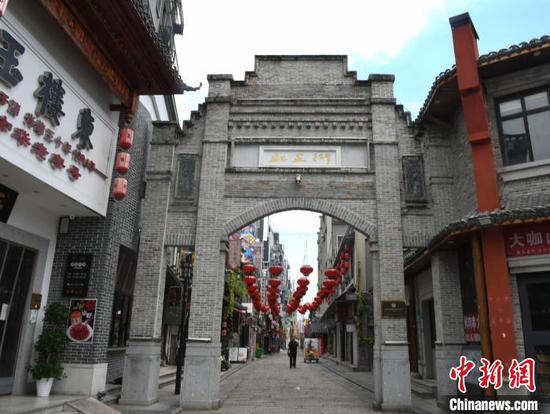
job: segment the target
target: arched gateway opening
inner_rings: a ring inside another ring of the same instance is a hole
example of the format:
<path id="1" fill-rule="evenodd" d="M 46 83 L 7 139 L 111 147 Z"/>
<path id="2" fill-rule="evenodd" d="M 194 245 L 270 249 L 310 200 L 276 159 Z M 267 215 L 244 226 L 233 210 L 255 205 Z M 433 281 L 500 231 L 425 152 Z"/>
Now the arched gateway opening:
<path id="1" fill-rule="evenodd" d="M 348 71 L 345 56 L 258 56 L 254 72 L 247 73 L 244 81 L 235 81 L 228 75 L 209 76 L 209 97 L 180 131 L 176 124 L 156 123 L 150 150 L 142 234 L 134 295 L 133 318 L 125 366 L 122 399 L 123 403 L 148 404 L 157 399 L 157 383 L 160 353 L 160 334 L 166 259 L 165 249 L 172 246 L 187 246 L 195 252 L 193 285 L 181 399 L 182 408 L 211 409 L 219 406 L 220 323 L 222 316 L 223 280 L 228 235 L 249 223 L 274 213 L 294 209 L 315 211 L 342 220 L 368 237 L 373 266 L 375 337 L 374 353 L 375 405 L 387 410 L 410 409 L 411 403 L 406 317 L 382 317 L 381 301 L 405 301 L 403 263 L 401 156 L 410 150 L 411 132 L 408 128 L 408 120 L 396 106 L 393 96 L 393 75 L 371 75 L 368 80 L 357 80 L 355 73 Z"/>

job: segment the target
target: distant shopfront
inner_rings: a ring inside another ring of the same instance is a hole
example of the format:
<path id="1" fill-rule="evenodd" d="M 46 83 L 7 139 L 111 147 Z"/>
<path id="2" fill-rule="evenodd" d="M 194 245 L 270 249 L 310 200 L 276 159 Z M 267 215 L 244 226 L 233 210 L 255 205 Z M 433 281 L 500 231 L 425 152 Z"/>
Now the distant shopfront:
<path id="1" fill-rule="evenodd" d="M 517 283 L 519 302 L 514 305 L 521 307 L 521 325 L 523 332 L 525 356 L 533 358 L 536 364 L 536 381 L 537 389 L 535 394 L 550 400 L 550 222 L 507 227 L 505 234 L 506 248 L 510 273 Z"/>

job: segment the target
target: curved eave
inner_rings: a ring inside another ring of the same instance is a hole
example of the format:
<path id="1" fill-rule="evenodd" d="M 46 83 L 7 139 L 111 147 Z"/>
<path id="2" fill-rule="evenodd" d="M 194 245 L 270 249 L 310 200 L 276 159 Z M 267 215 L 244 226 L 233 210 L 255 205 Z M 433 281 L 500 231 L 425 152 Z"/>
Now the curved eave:
<path id="1" fill-rule="evenodd" d="M 157 35 L 148 14 L 149 5 L 130 0 L 94 0 L 40 0 L 43 6 L 57 21 L 111 88 L 120 98 L 125 107 L 135 105 L 136 95 L 165 95 L 182 93 L 184 85 L 172 63 L 168 52 Z"/>
<path id="2" fill-rule="evenodd" d="M 482 80 L 510 73 L 550 62 L 550 36 L 544 36 L 540 38 L 481 56 L 478 61 L 479 74 Z M 460 103 L 460 96 L 456 76 L 456 71 L 454 67 L 438 75 L 415 121 L 417 125 L 432 121 L 437 122 L 450 123 L 454 112 Z"/>

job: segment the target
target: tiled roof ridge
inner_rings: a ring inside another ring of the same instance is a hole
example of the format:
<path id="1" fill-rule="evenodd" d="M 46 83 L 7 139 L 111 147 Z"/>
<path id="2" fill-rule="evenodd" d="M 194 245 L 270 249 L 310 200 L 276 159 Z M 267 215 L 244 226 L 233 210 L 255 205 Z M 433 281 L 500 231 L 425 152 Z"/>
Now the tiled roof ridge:
<path id="1" fill-rule="evenodd" d="M 418 248 L 415 252 L 407 254 L 405 258 L 405 266 L 407 266 L 424 254 L 424 252 L 435 246 L 453 232 L 487 226 L 501 225 L 509 221 L 550 218 L 550 205 L 545 206 L 539 206 L 515 209 L 498 209 L 487 212 L 480 212 L 476 210 L 467 216 L 459 220 L 449 223 L 433 236 L 429 241 L 425 248 Z"/>
<path id="2" fill-rule="evenodd" d="M 493 51 L 483 55 L 478 58 L 478 66 L 486 65 L 506 57 L 535 48 L 543 47 L 550 44 L 550 35 L 545 35 L 533 39 L 528 42 L 523 42 L 509 46 L 508 48 L 504 48 L 497 51 Z M 433 83 L 414 123 L 418 123 L 421 119 L 435 94 L 436 90 L 442 82 L 456 75 L 456 65 L 453 65 L 452 67 L 438 74 Z"/>

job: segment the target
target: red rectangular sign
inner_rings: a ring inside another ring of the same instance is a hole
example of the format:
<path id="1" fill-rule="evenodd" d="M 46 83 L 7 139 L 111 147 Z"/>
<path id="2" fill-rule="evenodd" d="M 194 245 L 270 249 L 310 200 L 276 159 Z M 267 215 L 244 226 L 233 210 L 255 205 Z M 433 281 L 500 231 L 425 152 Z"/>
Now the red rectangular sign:
<path id="1" fill-rule="evenodd" d="M 507 257 L 516 257 L 538 255 L 550 254 L 550 223 L 543 223 L 541 224 L 536 224 L 510 227 L 505 230 L 505 238 Z"/>

